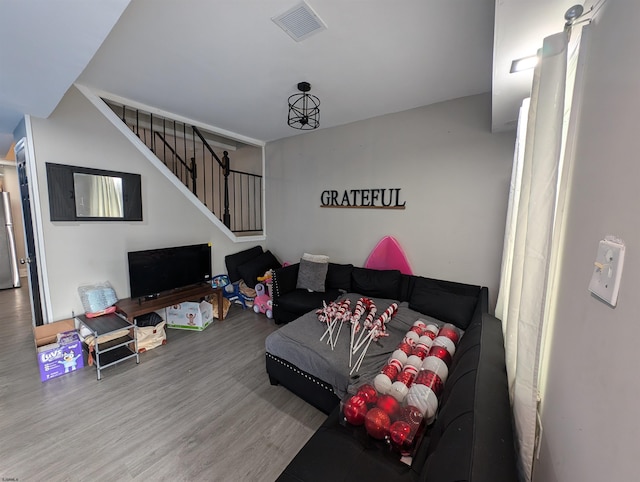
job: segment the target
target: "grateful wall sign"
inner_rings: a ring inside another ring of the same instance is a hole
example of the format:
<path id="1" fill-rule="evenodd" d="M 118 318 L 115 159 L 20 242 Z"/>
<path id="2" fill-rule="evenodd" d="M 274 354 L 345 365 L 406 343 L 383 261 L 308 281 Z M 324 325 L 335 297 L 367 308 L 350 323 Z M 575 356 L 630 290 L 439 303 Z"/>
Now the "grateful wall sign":
<path id="1" fill-rule="evenodd" d="M 326 208 L 356 208 L 379 209 L 405 209 L 406 201 L 402 201 L 401 196 L 401 188 L 374 188 L 370 189 L 355 189 L 339 191 L 335 190 L 326 190 L 321 193 L 321 207 Z"/>

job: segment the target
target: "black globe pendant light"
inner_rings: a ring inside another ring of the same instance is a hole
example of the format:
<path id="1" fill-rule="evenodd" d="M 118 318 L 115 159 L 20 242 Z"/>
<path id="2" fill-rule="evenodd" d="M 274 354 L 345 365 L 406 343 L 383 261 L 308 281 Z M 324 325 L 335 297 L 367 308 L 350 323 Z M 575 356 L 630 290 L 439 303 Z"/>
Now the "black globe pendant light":
<path id="1" fill-rule="evenodd" d="M 319 108 L 320 102 L 317 97 L 308 93 L 312 86 L 307 82 L 300 82 L 297 86 L 300 93 L 291 95 L 288 99 L 289 112 L 288 115 L 288 125 L 296 129 L 305 130 L 312 130 L 319 127 Z"/>

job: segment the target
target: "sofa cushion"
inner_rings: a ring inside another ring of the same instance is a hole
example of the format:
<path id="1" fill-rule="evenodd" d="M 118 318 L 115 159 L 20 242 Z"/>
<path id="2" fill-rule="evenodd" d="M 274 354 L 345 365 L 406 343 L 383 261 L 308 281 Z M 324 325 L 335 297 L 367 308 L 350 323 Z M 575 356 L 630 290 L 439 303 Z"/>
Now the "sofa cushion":
<path id="1" fill-rule="evenodd" d="M 351 275 L 353 268 L 353 264 L 343 264 L 329 263 L 326 280 L 325 284 L 326 288 L 333 288 L 345 291 L 346 292 L 351 292 Z"/>
<path id="2" fill-rule="evenodd" d="M 398 300 L 399 297 L 402 277 L 400 270 L 376 270 L 364 268 L 352 268 L 351 291 L 365 296 Z"/>
<path id="3" fill-rule="evenodd" d="M 336 408 L 300 451 L 295 458 L 278 478 L 277 482 L 325 481 L 340 482 L 365 481 L 415 481 L 417 474 L 411 467 L 399 461 L 397 455 L 381 442 L 376 442 L 365 435 L 363 426 L 355 429 L 343 426 L 340 422 L 340 409 Z M 322 469 L 318 470 L 321 464 Z"/>
<path id="4" fill-rule="evenodd" d="M 263 253 L 238 266 L 238 272 L 241 278 L 250 288 L 254 288 L 257 282 L 257 278 L 264 275 L 269 270 L 281 267 L 281 265 L 272 253 L 268 250 Z"/>
<path id="5" fill-rule="evenodd" d="M 328 303 L 337 299 L 340 293 L 337 289 L 328 289 L 324 292 L 310 292 L 304 289 L 297 289 L 279 297 L 277 301 L 279 309 L 301 315 L 315 309 L 321 308 L 324 301 Z"/>
<path id="6" fill-rule="evenodd" d="M 326 256 L 309 255 L 305 253 L 300 261 L 296 288 L 310 291 L 325 292 L 325 283 L 328 267 L 328 257 Z"/>
<path id="7" fill-rule="evenodd" d="M 237 270 L 239 266 L 256 257 L 263 253 L 263 248 L 260 246 L 254 246 L 254 247 L 229 255 L 225 256 L 225 263 L 230 281 L 233 282 L 239 281 L 242 277 Z"/>
<path id="8" fill-rule="evenodd" d="M 450 291 L 449 287 L 440 286 L 438 283 L 426 278 L 417 278 L 415 282 L 409 301 L 409 307 L 414 310 L 445 322 L 451 323 L 463 330 L 466 330 L 472 318 L 478 298 L 480 288 L 467 285 L 469 289 L 464 286 L 460 288 L 458 293 Z"/>
<path id="9" fill-rule="evenodd" d="M 409 301 L 411 292 L 412 292 L 415 281 L 416 276 L 412 275 L 401 274 L 400 294 L 398 300 L 401 301 Z"/>

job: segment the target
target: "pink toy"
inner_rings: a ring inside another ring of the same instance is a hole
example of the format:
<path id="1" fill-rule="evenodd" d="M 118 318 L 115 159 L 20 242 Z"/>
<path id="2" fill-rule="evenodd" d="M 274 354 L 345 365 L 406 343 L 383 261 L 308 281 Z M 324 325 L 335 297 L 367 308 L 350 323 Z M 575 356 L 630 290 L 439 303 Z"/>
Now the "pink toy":
<path id="1" fill-rule="evenodd" d="M 262 284 L 265 285 L 266 289 L 266 293 L 271 297 L 272 278 L 273 270 L 269 270 L 263 275 L 265 276 L 257 277 L 257 281 Z"/>
<path id="2" fill-rule="evenodd" d="M 261 283 L 257 283 L 255 286 L 256 296 L 254 299 L 254 304 L 253 306 L 254 312 L 266 314 L 267 318 L 271 319 L 273 317 L 272 308 L 272 301 L 270 296 L 266 293 L 265 286 Z"/>

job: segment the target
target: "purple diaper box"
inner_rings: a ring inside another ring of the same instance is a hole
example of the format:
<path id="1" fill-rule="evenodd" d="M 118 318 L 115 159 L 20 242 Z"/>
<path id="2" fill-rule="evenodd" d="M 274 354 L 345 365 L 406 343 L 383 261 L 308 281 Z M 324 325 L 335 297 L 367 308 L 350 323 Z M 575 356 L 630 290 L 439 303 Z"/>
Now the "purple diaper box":
<path id="1" fill-rule="evenodd" d="M 37 355 L 41 381 L 46 381 L 66 374 L 74 371 L 84 366 L 82 346 L 82 343 L 75 329 L 73 320 L 65 320 L 37 327 L 34 330 L 37 351 Z"/>

